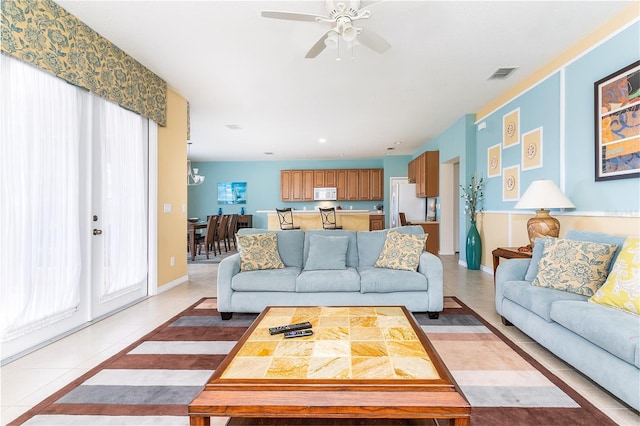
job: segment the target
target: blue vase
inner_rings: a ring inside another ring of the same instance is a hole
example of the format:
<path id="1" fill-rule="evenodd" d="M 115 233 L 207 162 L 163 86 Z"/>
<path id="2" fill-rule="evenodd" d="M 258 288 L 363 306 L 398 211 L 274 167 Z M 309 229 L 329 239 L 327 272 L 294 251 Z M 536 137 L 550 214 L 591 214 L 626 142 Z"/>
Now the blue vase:
<path id="1" fill-rule="evenodd" d="M 471 225 L 467 235 L 466 244 L 466 255 L 467 265 L 468 269 L 475 270 L 480 269 L 480 265 L 482 250 L 482 244 L 480 236 L 476 227 L 476 221 L 471 219 Z"/>
<path id="2" fill-rule="evenodd" d="M 245 213 L 245 211 L 244 207 L 242 207 L 240 213 L 242 215 L 246 214 Z"/>
<path id="3" fill-rule="evenodd" d="M 219 208 L 218 213 L 218 215 L 222 215 L 222 208 Z"/>

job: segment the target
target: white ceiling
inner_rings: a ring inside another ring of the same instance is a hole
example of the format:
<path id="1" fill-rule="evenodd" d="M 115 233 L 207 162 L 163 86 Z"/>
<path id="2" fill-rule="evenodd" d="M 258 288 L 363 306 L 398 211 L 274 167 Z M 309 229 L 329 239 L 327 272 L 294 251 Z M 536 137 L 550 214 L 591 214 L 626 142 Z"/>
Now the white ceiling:
<path id="1" fill-rule="evenodd" d="M 327 24 L 261 18 L 262 9 L 326 15 L 324 1 L 100 1 L 56 0 L 60 5 L 167 81 L 169 86 L 191 103 L 191 158 L 199 161 L 382 158 L 385 154 L 410 155 L 467 113 L 474 113 L 634 2 L 628 1 L 404 1 L 362 2 L 362 6 L 370 6 L 372 17 L 357 24 L 380 35 L 392 46 L 384 55 L 358 45 L 351 53 L 342 45 L 340 62 L 336 50 L 326 49 L 314 60 L 303 56 L 329 28 Z M 498 67 L 518 66 L 518 70 L 507 80 L 487 80 Z M 227 125 L 238 125 L 240 130 L 229 129 Z"/>

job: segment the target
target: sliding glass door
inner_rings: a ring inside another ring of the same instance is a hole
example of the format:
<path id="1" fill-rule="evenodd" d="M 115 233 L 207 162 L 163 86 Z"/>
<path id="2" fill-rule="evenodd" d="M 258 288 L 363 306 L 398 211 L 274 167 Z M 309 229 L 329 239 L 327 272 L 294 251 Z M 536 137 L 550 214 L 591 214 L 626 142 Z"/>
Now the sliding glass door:
<path id="1" fill-rule="evenodd" d="M 147 295 L 147 123 L 145 119 L 24 63 L 1 55 L 0 138 L 0 320 L 0 344 L 3 360 L 54 338 Z"/>

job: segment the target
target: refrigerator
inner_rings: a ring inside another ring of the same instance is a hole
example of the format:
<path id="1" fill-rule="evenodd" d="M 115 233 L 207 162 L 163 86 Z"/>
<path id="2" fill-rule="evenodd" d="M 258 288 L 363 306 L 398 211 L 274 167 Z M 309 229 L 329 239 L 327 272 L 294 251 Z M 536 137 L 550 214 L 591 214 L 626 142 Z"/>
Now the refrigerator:
<path id="1" fill-rule="evenodd" d="M 425 222 L 426 214 L 426 199 L 422 198 L 416 197 L 416 184 L 410 183 L 405 183 L 401 184 L 396 184 L 392 187 L 391 194 L 391 227 L 400 226 L 399 212 L 404 212 L 406 217 L 407 222 Z"/>

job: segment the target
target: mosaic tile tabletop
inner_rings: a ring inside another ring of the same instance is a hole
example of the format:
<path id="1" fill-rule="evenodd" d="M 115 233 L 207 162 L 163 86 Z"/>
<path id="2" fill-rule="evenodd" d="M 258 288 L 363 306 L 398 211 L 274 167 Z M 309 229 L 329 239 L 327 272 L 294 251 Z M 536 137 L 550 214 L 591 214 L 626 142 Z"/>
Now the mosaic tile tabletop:
<path id="1" fill-rule="evenodd" d="M 440 377 L 405 313 L 401 307 L 270 307 L 260 322 L 247 339 L 220 377 L 224 379 L 269 379 L 352 380 L 436 380 Z M 286 339 L 282 334 L 270 335 L 269 327 L 309 321 L 312 325 L 313 336 Z"/>

